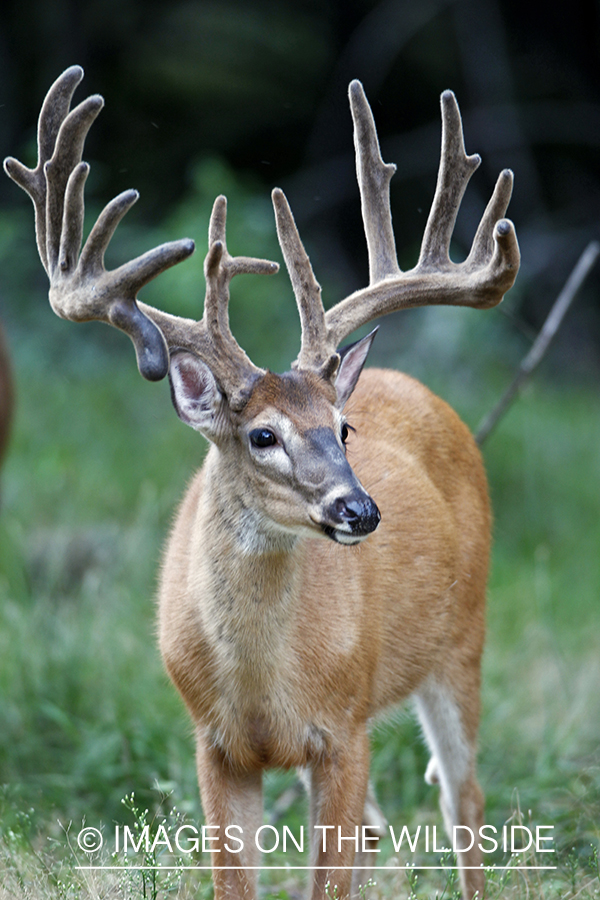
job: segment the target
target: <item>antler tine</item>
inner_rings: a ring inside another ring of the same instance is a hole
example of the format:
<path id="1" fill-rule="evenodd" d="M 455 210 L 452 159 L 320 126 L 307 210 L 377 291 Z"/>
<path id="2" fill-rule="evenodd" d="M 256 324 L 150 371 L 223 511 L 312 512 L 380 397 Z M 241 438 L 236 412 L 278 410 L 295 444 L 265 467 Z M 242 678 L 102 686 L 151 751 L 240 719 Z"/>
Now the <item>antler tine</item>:
<path id="1" fill-rule="evenodd" d="M 39 255 L 46 271 L 49 272 L 47 253 L 46 220 L 46 180 L 44 166 L 52 156 L 60 128 L 69 111 L 71 100 L 74 92 L 83 77 L 83 70 L 78 66 L 72 66 L 60 75 L 51 87 L 43 104 L 38 123 L 38 161 L 35 169 L 30 169 L 11 156 L 4 161 L 5 171 L 20 187 L 28 193 L 34 204 L 36 224 L 36 237 Z"/>
<path id="2" fill-rule="evenodd" d="M 83 191 L 89 168 L 81 159 L 87 132 L 105 103 L 99 95 L 90 96 L 69 113 L 72 96 L 84 73 L 78 65 L 65 70 L 49 90 L 41 110 L 38 127 L 38 162 L 35 169 L 29 169 L 11 157 L 4 162 L 6 171 L 32 198 L 36 213 L 36 232 L 39 254 L 50 280 L 49 299 L 55 314 L 74 321 L 101 320 L 124 330 L 133 341 L 141 374 L 152 381 L 166 376 L 169 364 L 167 344 L 159 327 L 148 316 L 150 307 L 139 308 L 136 303 L 137 293 L 145 284 L 169 267 L 183 260 L 194 251 L 194 242 L 186 239 L 162 245 L 110 272 L 104 268 L 104 253 L 118 223 L 138 197 L 136 191 L 127 191 L 109 203 L 99 217 L 80 256 L 84 211 Z M 157 313 L 161 321 L 167 321 L 171 332 L 179 334 L 182 330 L 175 317 Z"/>
<path id="3" fill-rule="evenodd" d="M 228 308 L 229 300 L 229 283 L 234 276 L 240 274 L 275 274 L 279 269 L 278 263 L 267 260 L 243 256 L 231 257 L 227 249 L 226 238 L 227 198 L 221 194 L 214 202 L 209 225 L 209 248 L 205 261 L 205 275 L 207 279 L 207 294 L 205 302 L 205 317 L 217 319 L 221 330 L 231 336 L 231 340 L 236 342 L 229 330 Z"/>
<path id="4" fill-rule="evenodd" d="M 204 264 L 206 283 L 206 293 L 203 318 L 201 322 L 202 330 L 197 332 L 198 341 L 193 348 L 208 362 L 220 386 L 226 394 L 232 409 L 241 409 L 246 402 L 253 383 L 265 371 L 255 366 L 233 336 L 230 329 L 228 311 L 230 294 L 229 287 L 231 279 L 237 274 L 275 274 L 279 268 L 277 263 L 266 260 L 247 257 L 231 257 L 226 246 L 226 228 L 227 200 L 223 195 L 215 200 L 209 225 L 209 247 Z"/>
<path id="5" fill-rule="evenodd" d="M 446 89 L 441 96 L 442 130 L 442 144 L 436 188 L 422 242 L 418 268 L 424 271 L 431 269 L 451 268 L 452 264 L 449 258 L 449 247 L 458 211 L 469 180 L 482 161 L 478 154 L 467 156 L 465 151 L 461 117 L 456 98 L 452 91 Z"/>
<path id="6" fill-rule="evenodd" d="M 301 350 L 293 367 L 319 369 L 323 366 L 331 366 L 330 358 L 336 349 L 328 346 L 324 309 L 321 297 L 321 288 L 314 275 L 310 261 L 302 242 L 286 197 L 281 189 L 275 188 L 272 194 L 278 237 L 298 307 L 301 323 Z"/>
<path id="7" fill-rule="evenodd" d="M 206 283 L 206 293 L 203 318 L 199 321 L 175 317 L 139 302 L 139 308 L 161 329 L 169 348 L 190 350 L 209 365 L 220 387 L 227 397 L 231 409 L 240 411 L 246 403 L 255 380 L 264 374 L 264 370 L 254 365 L 232 335 L 228 321 L 229 287 L 231 279 L 237 274 L 275 274 L 279 268 L 277 263 L 265 260 L 246 257 L 231 257 L 226 247 L 226 224 L 227 202 L 225 196 L 218 196 L 214 203 L 209 225 L 209 247 L 204 263 Z"/>
<path id="8" fill-rule="evenodd" d="M 236 341 L 231 333 L 228 320 L 229 284 L 232 275 L 228 264 L 231 260 L 226 245 L 226 224 L 227 202 L 225 196 L 218 196 L 214 203 L 209 225 L 209 246 L 204 265 L 206 284 L 206 292 L 202 322 L 212 344 L 213 366 L 217 371 L 214 372 L 222 388 L 227 389 L 235 379 L 235 371 L 251 378 L 255 374 L 256 368 Z"/>
<path id="9" fill-rule="evenodd" d="M 349 87 L 349 97 L 354 126 L 354 138 L 357 173 L 361 199 L 361 206 L 368 251 L 370 284 L 375 283 L 386 277 L 400 274 L 395 245 L 390 206 L 390 185 L 391 179 L 396 170 L 396 165 L 384 163 L 381 156 L 374 119 L 362 85 L 359 80 L 353 80 Z"/>
<path id="10" fill-rule="evenodd" d="M 69 213 L 81 219 L 81 229 L 83 225 L 83 186 L 87 172 L 83 175 L 82 170 L 78 171 L 82 156 L 85 140 L 91 126 L 104 105 L 104 99 L 97 95 L 86 99 L 68 114 L 60 126 L 53 155 L 44 165 L 46 184 L 46 249 L 48 272 L 51 279 L 58 264 L 61 238 L 63 228 L 70 229 Z M 73 175 L 75 182 L 81 182 L 81 190 L 77 191 L 72 184 L 68 204 L 66 200 L 67 186 Z M 65 271 L 68 265 L 64 259 L 60 268 Z M 78 244 L 75 249 L 75 262 L 80 248 Z"/>
<path id="11" fill-rule="evenodd" d="M 502 172 L 480 223 L 468 258 L 461 265 L 451 262 L 448 253 L 457 213 L 469 179 L 481 161 L 478 155 L 466 156 L 459 108 L 453 93 L 445 90 L 441 98 L 442 120 L 442 149 L 436 190 L 422 244 L 419 260 L 414 269 L 402 273 L 397 266 L 389 205 L 389 181 L 394 169 L 381 161 L 372 115 L 359 82 L 351 82 L 350 99 L 354 123 L 357 169 L 368 248 L 371 280 L 367 288 L 357 291 L 326 312 L 327 350 L 334 347 L 355 329 L 378 317 L 399 309 L 425 305 L 445 304 L 487 308 L 498 304 L 514 282 L 519 267 L 520 255 L 513 223 L 504 218 L 512 190 L 512 174 L 509 169 Z"/>
<path id="12" fill-rule="evenodd" d="M 494 250 L 494 228 L 496 223 L 500 223 L 506 212 L 511 198 L 514 178 L 511 169 L 504 169 L 499 175 L 492 195 L 478 227 L 468 259 L 469 264 L 476 266 L 482 264 L 485 260 L 490 258 Z"/>

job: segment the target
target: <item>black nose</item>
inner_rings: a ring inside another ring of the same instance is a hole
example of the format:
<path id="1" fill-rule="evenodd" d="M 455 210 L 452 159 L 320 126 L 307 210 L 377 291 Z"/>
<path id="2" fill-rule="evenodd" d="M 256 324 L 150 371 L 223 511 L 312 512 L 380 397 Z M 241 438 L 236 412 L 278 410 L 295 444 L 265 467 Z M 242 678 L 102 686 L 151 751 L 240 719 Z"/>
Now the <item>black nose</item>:
<path id="1" fill-rule="evenodd" d="M 375 530 L 380 522 L 381 516 L 377 506 L 367 493 L 361 496 L 351 496 L 337 498 L 330 507 L 330 518 L 337 524 L 345 524 L 349 525 L 353 534 L 368 534 Z"/>

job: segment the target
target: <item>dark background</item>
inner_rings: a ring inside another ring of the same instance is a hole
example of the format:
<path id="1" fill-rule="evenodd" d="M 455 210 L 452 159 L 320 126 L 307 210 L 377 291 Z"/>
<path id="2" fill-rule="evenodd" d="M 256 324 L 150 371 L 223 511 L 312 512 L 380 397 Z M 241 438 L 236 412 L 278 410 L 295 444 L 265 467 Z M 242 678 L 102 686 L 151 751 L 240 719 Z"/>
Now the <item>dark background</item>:
<path id="1" fill-rule="evenodd" d="M 382 0 L 294 0 L 200 0 L 196 2 L 120 0 L 80 3 L 70 0 L 4 0 L 0 14 L 0 152 L 34 161 L 35 124 L 42 96 L 61 70 L 74 62 L 83 65 L 87 76 L 76 97 L 101 91 L 108 105 L 89 137 L 85 157 L 94 164 L 88 190 L 103 203 L 123 188 L 137 186 L 143 197 L 132 216 L 145 223 L 158 222 L 187 195 L 193 164 L 206 155 L 222 157 L 267 193 L 275 183 L 287 191 L 320 279 L 332 272 L 344 293 L 365 283 L 366 259 L 354 172 L 347 85 L 353 76 L 362 79 L 376 116 L 385 160 L 399 163 L 393 186 L 394 220 L 401 263 L 413 266 L 434 187 L 439 151 L 439 93 L 448 86 L 456 92 L 464 118 L 467 152 L 480 152 L 484 160 L 467 193 L 455 235 L 456 259 L 466 250 L 499 170 L 507 165 L 515 170 L 515 190 L 509 213 L 515 221 L 524 259 L 518 287 L 507 306 L 525 330 L 537 328 L 587 241 L 600 235 L 600 19 L 598 3 L 540 4 L 494 0 Z M 600 275 L 596 270 L 564 326 L 553 358 L 559 371 L 595 379 L 600 371 Z M 0 203 L 7 209 L 29 203 L 6 178 L 0 181 Z M 0 298 L 9 320 L 16 317 L 4 290 Z"/>

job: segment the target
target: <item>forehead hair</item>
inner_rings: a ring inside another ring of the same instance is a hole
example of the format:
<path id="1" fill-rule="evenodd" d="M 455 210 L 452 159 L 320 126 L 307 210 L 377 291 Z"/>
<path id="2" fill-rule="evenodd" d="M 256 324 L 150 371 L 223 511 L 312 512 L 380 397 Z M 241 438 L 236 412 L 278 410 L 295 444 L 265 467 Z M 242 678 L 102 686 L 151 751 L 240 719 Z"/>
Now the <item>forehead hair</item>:
<path id="1" fill-rule="evenodd" d="M 267 371 L 263 377 L 257 381 L 242 414 L 244 419 L 249 420 L 260 414 L 261 410 L 267 407 L 273 407 L 289 414 L 300 416 L 327 410 L 336 403 L 335 387 L 314 372 L 299 370 L 278 374 Z"/>

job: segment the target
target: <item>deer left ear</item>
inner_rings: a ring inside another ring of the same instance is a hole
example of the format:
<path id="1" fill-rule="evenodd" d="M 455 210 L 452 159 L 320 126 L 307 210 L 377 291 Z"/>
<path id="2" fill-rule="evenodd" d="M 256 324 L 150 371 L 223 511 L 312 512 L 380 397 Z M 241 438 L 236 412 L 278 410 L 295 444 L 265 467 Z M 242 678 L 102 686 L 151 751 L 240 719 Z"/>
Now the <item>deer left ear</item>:
<path id="1" fill-rule="evenodd" d="M 337 396 L 336 407 L 341 410 L 354 390 L 378 328 L 377 326 L 373 331 L 363 338 L 338 350 L 339 355 L 341 360 L 335 382 Z"/>
<path id="2" fill-rule="evenodd" d="M 212 441 L 216 440 L 219 434 L 220 413 L 225 402 L 212 372 L 208 365 L 193 354 L 185 350 L 175 349 L 171 354 L 169 377 L 173 404 L 179 417 L 186 423 Z"/>

